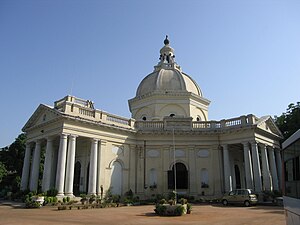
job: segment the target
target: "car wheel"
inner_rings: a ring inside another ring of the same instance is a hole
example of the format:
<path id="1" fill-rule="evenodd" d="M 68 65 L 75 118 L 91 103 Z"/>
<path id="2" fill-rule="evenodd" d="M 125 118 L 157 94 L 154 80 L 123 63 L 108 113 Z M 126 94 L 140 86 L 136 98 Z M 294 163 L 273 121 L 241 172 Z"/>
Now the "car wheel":
<path id="1" fill-rule="evenodd" d="M 225 198 L 223 201 L 222 199 L 222 204 L 225 206 L 229 205 L 228 204 L 228 202 Z"/>
<path id="2" fill-rule="evenodd" d="M 244 204 L 247 208 L 248 207 L 250 206 L 250 202 L 249 201 L 245 201 Z"/>

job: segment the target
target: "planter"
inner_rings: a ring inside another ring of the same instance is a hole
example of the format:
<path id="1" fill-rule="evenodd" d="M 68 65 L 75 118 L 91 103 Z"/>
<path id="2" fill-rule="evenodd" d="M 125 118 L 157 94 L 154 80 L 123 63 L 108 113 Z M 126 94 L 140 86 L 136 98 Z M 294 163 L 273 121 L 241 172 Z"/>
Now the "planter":
<path id="1" fill-rule="evenodd" d="M 40 207 L 43 205 L 44 201 L 44 196 L 33 196 L 32 199 L 32 201 L 37 202 L 39 203 Z"/>

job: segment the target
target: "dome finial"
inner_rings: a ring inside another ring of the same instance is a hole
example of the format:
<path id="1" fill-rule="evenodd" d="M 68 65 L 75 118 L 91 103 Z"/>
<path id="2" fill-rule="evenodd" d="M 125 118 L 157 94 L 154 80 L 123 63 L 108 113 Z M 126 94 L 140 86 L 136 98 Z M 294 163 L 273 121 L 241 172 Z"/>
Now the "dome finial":
<path id="1" fill-rule="evenodd" d="M 168 35 L 166 35 L 166 37 L 164 41 L 164 44 L 167 45 L 169 44 Z"/>

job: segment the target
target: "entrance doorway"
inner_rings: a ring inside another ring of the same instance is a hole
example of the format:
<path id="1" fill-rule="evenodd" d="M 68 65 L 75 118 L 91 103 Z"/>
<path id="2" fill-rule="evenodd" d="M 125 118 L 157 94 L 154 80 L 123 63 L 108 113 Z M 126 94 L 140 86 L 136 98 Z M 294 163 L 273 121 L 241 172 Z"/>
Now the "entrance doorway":
<path id="1" fill-rule="evenodd" d="M 188 189 L 188 171 L 186 167 L 183 163 L 176 163 L 175 166 L 176 166 L 175 168 L 173 164 L 172 170 L 168 171 L 168 189 L 174 189 L 175 185 L 175 176 L 174 178 L 175 173 L 174 172 L 176 171 L 176 189 Z M 176 167 L 176 170 L 175 169 Z"/>
<path id="2" fill-rule="evenodd" d="M 73 189 L 73 193 L 75 196 L 79 196 L 80 192 L 80 178 L 81 168 L 81 164 L 78 160 L 75 164 L 74 173 L 74 178 Z"/>
<path id="3" fill-rule="evenodd" d="M 240 189 L 241 187 L 241 182 L 240 171 L 238 165 L 235 165 L 234 167 L 235 171 L 235 175 L 236 185 L 236 189 Z"/>

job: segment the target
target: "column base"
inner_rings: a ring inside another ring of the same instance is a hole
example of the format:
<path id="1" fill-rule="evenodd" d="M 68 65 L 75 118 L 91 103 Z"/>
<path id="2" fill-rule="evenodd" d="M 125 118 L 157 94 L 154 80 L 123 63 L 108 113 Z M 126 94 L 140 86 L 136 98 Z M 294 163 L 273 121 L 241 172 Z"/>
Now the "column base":
<path id="1" fill-rule="evenodd" d="M 74 197 L 76 196 L 72 194 L 74 193 L 65 193 L 65 197 L 75 198 Z"/>
<path id="2" fill-rule="evenodd" d="M 64 197 L 65 196 L 64 193 L 59 193 L 55 196 L 58 197 Z"/>

